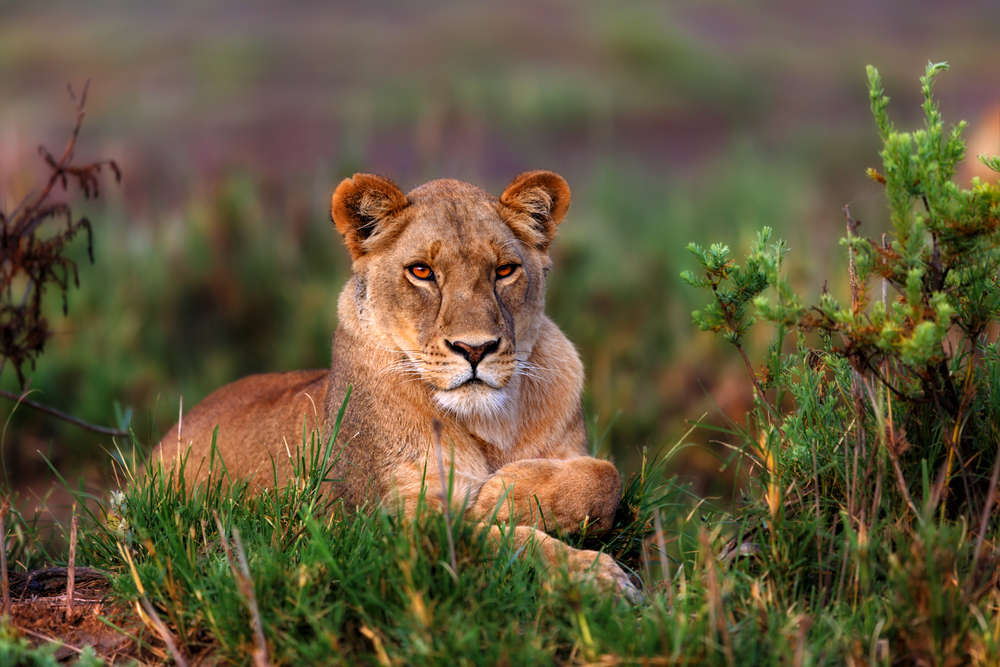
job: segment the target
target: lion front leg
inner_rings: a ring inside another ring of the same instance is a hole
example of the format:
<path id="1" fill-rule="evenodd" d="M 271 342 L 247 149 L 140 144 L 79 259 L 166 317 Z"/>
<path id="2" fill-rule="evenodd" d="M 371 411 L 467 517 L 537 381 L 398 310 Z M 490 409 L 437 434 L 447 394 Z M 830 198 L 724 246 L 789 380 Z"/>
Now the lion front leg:
<path id="1" fill-rule="evenodd" d="M 478 519 L 490 519 L 496 511 L 496 519 L 521 525 L 543 527 L 546 531 L 563 530 L 572 534 L 585 528 L 588 534 L 601 535 L 611 528 L 621 495 L 621 478 L 616 468 L 609 462 L 582 456 L 568 459 L 525 459 L 506 465 L 489 478 L 480 488 L 475 504 L 468 511 Z"/>
<path id="2" fill-rule="evenodd" d="M 607 554 L 588 550 L 576 549 L 541 531 L 528 526 L 519 525 L 514 527 L 512 532 L 513 546 L 517 551 L 522 551 L 524 547 L 533 543 L 538 549 L 543 560 L 548 567 L 558 567 L 565 563 L 569 575 L 576 579 L 594 579 L 599 586 L 627 599 L 634 604 L 642 601 L 644 596 L 613 558 Z M 490 537 L 498 543 L 505 539 L 504 529 L 496 525 L 489 526 Z"/>

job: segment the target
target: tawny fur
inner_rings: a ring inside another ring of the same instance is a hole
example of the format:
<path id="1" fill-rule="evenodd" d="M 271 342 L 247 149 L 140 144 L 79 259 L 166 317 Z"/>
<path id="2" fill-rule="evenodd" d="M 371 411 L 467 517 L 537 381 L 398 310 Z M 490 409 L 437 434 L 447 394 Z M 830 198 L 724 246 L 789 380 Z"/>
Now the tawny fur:
<path id="1" fill-rule="evenodd" d="M 440 497 L 432 422 L 440 421 L 445 464 L 454 467 L 454 502 L 478 520 L 493 516 L 518 523 L 514 541 L 535 540 L 550 563 L 566 557 L 573 572 L 588 569 L 629 596 L 636 592 L 611 557 L 571 548 L 531 526 L 575 531 L 585 524 L 593 534 L 609 530 L 620 499 L 621 480 L 613 465 L 587 456 L 585 427 L 581 408 L 582 364 L 573 346 L 544 313 L 545 275 L 550 265 L 548 248 L 570 205 L 570 191 L 563 178 L 551 172 L 537 171 L 518 175 L 498 199 L 469 184 L 451 180 L 434 180 L 404 195 L 389 179 L 361 173 L 343 181 L 332 196 L 331 215 L 353 258 L 353 275 L 340 294 L 330 370 L 252 376 L 217 390 L 185 416 L 180 440 L 175 428 L 162 439 L 154 455 L 167 463 L 190 450 L 187 469 L 192 480 L 205 476 L 214 427 L 219 426 L 217 447 L 232 477 L 250 475 L 259 486 L 285 485 L 293 469 L 288 455 L 303 444 L 303 431 L 331 429 L 348 387 L 354 387 L 335 446 L 342 453 L 331 477 L 341 480 L 329 489 L 351 507 L 401 503 L 411 513 L 423 485 L 432 504 Z M 475 367 L 454 343 L 475 347 L 494 345 Z M 417 264 L 432 270 L 431 280 L 420 280 L 410 269 Z M 512 274 L 501 277 L 497 268 L 515 264 Z"/>

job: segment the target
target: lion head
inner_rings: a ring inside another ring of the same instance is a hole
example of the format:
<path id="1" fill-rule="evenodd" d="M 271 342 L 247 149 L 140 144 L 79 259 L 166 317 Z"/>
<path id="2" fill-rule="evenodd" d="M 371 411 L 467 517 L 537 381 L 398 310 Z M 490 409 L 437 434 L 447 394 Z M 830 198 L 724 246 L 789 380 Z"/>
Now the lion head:
<path id="1" fill-rule="evenodd" d="M 353 258 L 353 302 L 364 341 L 398 354 L 397 363 L 379 372 L 395 372 L 426 384 L 439 408 L 460 417 L 503 418 L 515 398 L 520 378 L 534 371 L 529 360 L 544 316 L 545 275 L 551 264 L 547 250 L 570 205 L 570 190 L 564 179 L 551 171 L 531 171 L 516 177 L 499 199 L 470 184 L 451 180 L 435 180 L 404 194 L 390 179 L 360 173 L 340 183 L 332 197 L 332 218 Z"/>

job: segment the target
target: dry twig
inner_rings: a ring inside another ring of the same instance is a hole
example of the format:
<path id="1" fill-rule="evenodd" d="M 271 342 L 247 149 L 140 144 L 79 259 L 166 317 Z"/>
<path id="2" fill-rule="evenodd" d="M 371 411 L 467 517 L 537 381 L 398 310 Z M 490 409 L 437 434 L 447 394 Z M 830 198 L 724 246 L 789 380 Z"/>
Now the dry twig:
<path id="1" fill-rule="evenodd" d="M 997 452 L 995 459 L 986 500 L 981 514 L 978 534 L 974 551 L 972 566 L 970 570 L 975 576 L 976 569 L 980 560 L 989 519 L 990 519 L 996 497 L 997 488 L 1000 477 L 1000 451 Z M 972 576 L 969 580 L 968 586 L 971 586 L 976 577 Z"/>
<path id="2" fill-rule="evenodd" d="M 251 577 L 245 553 L 238 529 L 234 527 L 232 532 L 237 554 L 235 559 L 226 537 L 224 527 L 217 512 L 213 511 L 214 516 L 224 551 L 237 584 L 251 614 L 251 623 L 254 633 L 254 662 L 257 667 L 270 667 L 269 655 L 259 610 L 253 588 L 253 581 Z"/>
<path id="3" fill-rule="evenodd" d="M 56 417 L 90 431 L 118 437 L 124 437 L 130 435 L 127 430 L 116 429 L 95 425 L 85 421 L 46 405 L 25 398 L 25 394 L 19 394 L 0 389 L 0 396 Z"/>
<path id="4" fill-rule="evenodd" d="M 661 568 L 661 574 L 663 578 L 667 599 L 668 608 L 672 606 L 672 583 L 670 570 L 666 552 L 665 541 L 663 533 L 659 507 L 654 508 L 654 526 Z"/>
<path id="5" fill-rule="evenodd" d="M 78 518 L 76 512 L 76 506 L 74 502 L 73 509 L 73 513 L 71 521 L 71 528 L 69 554 L 67 586 L 66 618 L 68 622 L 72 622 L 74 617 L 73 606 L 75 587 L 75 571 L 76 549 L 78 525 Z"/>
<path id="6" fill-rule="evenodd" d="M 130 572 L 140 597 L 139 602 L 135 603 L 141 617 L 143 611 L 157 633 L 166 645 L 176 664 L 182 667 L 188 667 L 188 664 L 179 649 L 173 635 L 159 617 L 154 608 L 146 596 L 145 590 L 130 551 L 118 543 L 118 550 L 130 567 Z"/>
<path id="7" fill-rule="evenodd" d="M 732 650 L 732 644 L 727 625 L 718 578 L 715 559 L 712 554 L 708 533 L 702 528 L 699 533 L 699 540 L 705 564 L 710 622 L 714 630 L 720 636 L 727 663 L 731 667 L 734 663 L 734 656 Z"/>
<path id="8" fill-rule="evenodd" d="M 173 658 L 175 663 L 181 667 L 188 667 L 188 664 L 179 649 L 173 635 L 160 618 L 147 598 L 143 595 L 140 600 L 143 609 L 150 619 L 159 635 L 166 645 Z"/>
<path id="9" fill-rule="evenodd" d="M 41 640 L 54 644 L 61 648 L 65 648 L 79 655 L 83 653 L 82 649 L 76 646 L 67 643 L 63 641 L 45 634 L 36 632 L 26 628 L 18 627 L 18 631 Z"/>
<path id="10" fill-rule="evenodd" d="M 7 549 L 6 544 L 6 529 L 5 522 L 10 506 L 9 499 L 5 497 L 0 504 L 0 584 L 2 588 L 4 616 L 9 616 L 12 610 L 11 606 L 10 593 L 6 554 Z"/>

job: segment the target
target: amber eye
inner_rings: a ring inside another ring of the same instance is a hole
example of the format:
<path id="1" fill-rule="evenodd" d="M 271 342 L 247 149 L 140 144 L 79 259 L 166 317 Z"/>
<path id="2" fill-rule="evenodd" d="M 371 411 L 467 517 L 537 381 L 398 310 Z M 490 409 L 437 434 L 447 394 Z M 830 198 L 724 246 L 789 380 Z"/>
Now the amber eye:
<path id="1" fill-rule="evenodd" d="M 514 264 L 507 264 L 497 267 L 496 271 L 496 275 L 501 278 L 507 277 L 511 275 L 516 269 L 518 265 Z"/>
<path id="2" fill-rule="evenodd" d="M 415 277 L 421 280 L 429 280 L 433 279 L 433 271 L 428 266 L 421 264 L 416 264 L 408 268 L 410 273 Z"/>

